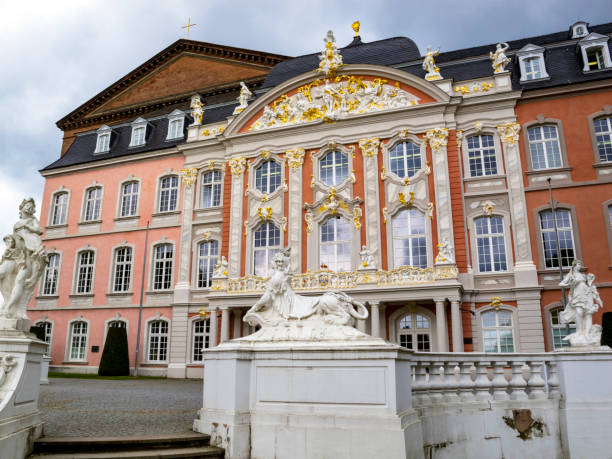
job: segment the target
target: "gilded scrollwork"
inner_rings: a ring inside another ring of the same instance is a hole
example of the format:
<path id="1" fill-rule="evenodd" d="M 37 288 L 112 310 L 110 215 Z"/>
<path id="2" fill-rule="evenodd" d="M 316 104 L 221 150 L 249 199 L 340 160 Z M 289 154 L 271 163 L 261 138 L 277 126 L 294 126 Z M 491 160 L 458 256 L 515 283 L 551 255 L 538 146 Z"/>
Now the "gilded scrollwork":
<path id="1" fill-rule="evenodd" d="M 314 223 L 314 218 L 312 212 L 308 211 L 306 212 L 305 213 L 304 218 L 306 225 L 306 230 L 308 234 L 312 231 Z"/>
<path id="2" fill-rule="evenodd" d="M 191 168 L 187 167 L 180 170 L 180 174 L 183 185 L 188 188 L 192 186 L 195 182 L 197 177 L 197 169 L 195 168 Z"/>
<path id="3" fill-rule="evenodd" d="M 379 151 L 380 139 L 376 137 L 372 137 L 374 138 L 369 138 L 361 139 L 358 143 L 363 155 L 369 158 L 373 158 L 377 156 Z"/>
<path id="4" fill-rule="evenodd" d="M 515 122 L 509 122 L 497 126 L 497 130 L 501 139 L 503 143 L 507 143 L 513 145 L 519 140 L 520 124 Z"/>
<path id="5" fill-rule="evenodd" d="M 247 164 L 246 157 L 234 157 L 236 158 L 231 158 L 228 162 L 232 175 L 237 176 L 241 176 L 244 172 Z"/>
<path id="6" fill-rule="evenodd" d="M 435 128 L 426 131 L 426 138 L 431 148 L 434 153 L 438 153 L 447 146 L 448 138 L 448 128 Z"/>
<path id="7" fill-rule="evenodd" d="M 305 152 L 304 148 L 297 148 L 295 149 L 290 149 L 285 152 L 285 156 L 287 160 L 287 164 L 288 164 L 292 171 L 297 171 L 303 164 L 304 160 Z"/>
<path id="8" fill-rule="evenodd" d="M 361 222 L 362 212 L 361 207 L 357 206 L 353 208 L 352 217 L 353 215 L 353 222 L 355 227 L 358 231 L 361 227 Z"/>

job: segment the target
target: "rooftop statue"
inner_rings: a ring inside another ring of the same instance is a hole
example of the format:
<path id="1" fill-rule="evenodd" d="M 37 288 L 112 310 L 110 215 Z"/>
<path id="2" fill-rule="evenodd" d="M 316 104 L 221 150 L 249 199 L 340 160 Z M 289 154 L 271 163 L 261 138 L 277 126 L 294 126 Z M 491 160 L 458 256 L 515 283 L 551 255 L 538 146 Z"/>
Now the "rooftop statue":
<path id="1" fill-rule="evenodd" d="M 29 331 L 29 324 L 26 313 L 26 307 L 33 294 L 35 285 L 43 273 L 47 260 L 47 254 L 41 240 L 42 230 L 38 221 L 34 215 L 35 211 L 35 204 L 33 198 L 23 200 L 19 208 L 20 218 L 14 226 L 12 234 L 4 237 L 6 248 L 0 263 L 0 288 L 4 301 L 0 309 L 0 328 L 18 328 L 24 331 Z M 17 325 L 20 319 L 27 321 L 21 326 Z"/>
<path id="2" fill-rule="evenodd" d="M 439 72 L 439 69 L 436 64 L 434 58 L 438 56 L 440 47 L 437 48 L 436 51 L 432 51 L 431 46 L 427 46 L 427 52 L 422 63 L 422 67 L 426 72 L 425 79 L 429 81 L 442 79 L 442 78 Z"/>
<path id="3" fill-rule="evenodd" d="M 240 84 L 241 87 L 239 95 L 237 99 L 239 101 L 239 105 L 234 109 L 233 114 L 238 114 L 242 112 L 248 105 L 248 101 L 253 95 L 252 93 L 245 84 L 245 83 L 241 81 Z"/>
<path id="4" fill-rule="evenodd" d="M 264 294 L 249 310 L 243 320 L 253 326 L 259 325 L 263 328 L 256 333 L 240 339 L 247 341 L 270 341 L 345 340 L 372 338 L 353 328 L 356 319 L 367 319 L 368 312 L 365 306 L 341 291 L 328 292 L 320 296 L 304 296 L 295 293 L 291 286 L 290 259 L 290 248 L 284 248 L 274 256 L 271 276 L 267 282 Z"/>
<path id="5" fill-rule="evenodd" d="M 192 96 L 190 105 L 191 111 L 191 115 L 193 118 L 193 122 L 190 126 L 200 125 L 202 124 L 204 111 L 204 105 L 201 101 L 199 95 Z"/>
<path id="6" fill-rule="evenodd" d="M 342 56 L 336 45 L 336 41 L 332 31 L 330 29 L 324 39 L 325 44 L 325 48 L 318 57 L 320 61 L 319 66 L 316 70 L 317 72 L 322 73 L 329 77 L 334 77 L 337 71 L 343 64 Z"/>
<path id="7" fill-rule="evenodd" d="M 498 43 L 496 46 L 496 52 L 490 52 L 490 58 L 492 62 L 492 66 L 495 74 L 506 72 L 505 67 L 509 64 L 511 60 L 506 56 L 505 51 L 509 50 L 509 45 L 506 43 Z"/>
<path id="8" fill-rule="evenodd" d="M 565 337 L 564 340 L 569 341 L 572 347 L 577 346 L 599 346 L 601 339 L 601 326 L 592 324 L 592 316 L 603 304 L 596 287 L 594 283 L 595 275 L 590 273 L 586 275 L 580 271 L 584 264 L 579 260 L 574 260 L 570 270 L 559 285 L 570 289 L 566 306 L 564 310 L 559 315 L 561 323 L 570 323 L 575 322 L 576 328 L 575 332 Z"/>

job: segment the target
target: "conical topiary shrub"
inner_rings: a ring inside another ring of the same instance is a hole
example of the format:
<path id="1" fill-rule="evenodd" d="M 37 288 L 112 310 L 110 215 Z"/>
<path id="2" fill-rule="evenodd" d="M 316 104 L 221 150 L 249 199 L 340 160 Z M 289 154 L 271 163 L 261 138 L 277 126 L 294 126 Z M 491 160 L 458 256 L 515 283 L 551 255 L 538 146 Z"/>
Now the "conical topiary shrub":
<path id="1" fill-rule="evenodd" d="M 103 376 L 129 376 L 129 364 L 128 345 L 126 329 L 121 327 L 110 327 L 108 330 L 104 347 L 98 371 L 98 375 Z"/>
<path id="2" fill-rule="evenodd" d="M 602 318 L 602 326 L 601 345 L 606 345 L 612 348 L 612 312 L 604 312 Z"/>
<path id="3" fill-rule="evenodd" d="M 45 341 L 45 330 L 43 327 L 39 326 L 31 326 L 30 328 L 30 332 L 34 334 L 37 338 L 38 339 L 42 341 Z"/>

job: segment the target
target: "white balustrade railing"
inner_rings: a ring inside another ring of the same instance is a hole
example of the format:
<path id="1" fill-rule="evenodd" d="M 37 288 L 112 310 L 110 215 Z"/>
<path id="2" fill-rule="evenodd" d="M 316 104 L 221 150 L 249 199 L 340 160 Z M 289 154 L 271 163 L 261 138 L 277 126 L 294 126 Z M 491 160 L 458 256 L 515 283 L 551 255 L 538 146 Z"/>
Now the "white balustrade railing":
<path id="1" fill-rule="evenodd" d="M 542 354 L 441 353 L 416 353 L 412 355 L 413 375 L 412 393 L 414 407 L 463 403 L 515 400 L 540 400 L 550 398 L 554 399 L 559 398 L 559 382 L 556 363 L 550 355 Z"/>

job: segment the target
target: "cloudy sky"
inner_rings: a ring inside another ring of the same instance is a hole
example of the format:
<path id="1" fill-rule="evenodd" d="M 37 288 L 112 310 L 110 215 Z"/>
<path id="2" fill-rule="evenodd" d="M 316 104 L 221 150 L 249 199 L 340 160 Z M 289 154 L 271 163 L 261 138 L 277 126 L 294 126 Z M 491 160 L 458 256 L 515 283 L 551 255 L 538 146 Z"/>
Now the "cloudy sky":
<path id="1" fill-rule="evenodd" d="M 349 44 L 353 34 L 350 26 L 353 20 L 361 20 L 361 35 L 364 42 L 396 36 L 409 36 L 423 51 L 429 43 L 445 51 L 565 30 L 575 21 L 584 20 L 594 25 L 612 21 L 611 0 L 566 1 L 558 0 L 472 0 L 461 2 L 443 0 L 431 1 L 356 0 L 343 2 L 328 0 L 293 1 L 193 0 L 122 0 L 28 1 L 0 0 L 0 175 L 0 236 L 9 233 L 17 215 L 17 207 L 23 197 L 32 196 L 40 203 L 44 183 L 37 171 L 59 157 L 62 132 L 54 125 L 57 120 L 176 40 L 185 36 L 181 28 L 189 16 L 196 25 L 190 34 L 191 39 L 289 55 L 297 55 L 319 51 L 326 31 L 333 28 L 339 45 Z"/>

